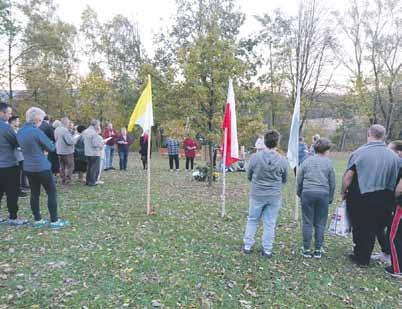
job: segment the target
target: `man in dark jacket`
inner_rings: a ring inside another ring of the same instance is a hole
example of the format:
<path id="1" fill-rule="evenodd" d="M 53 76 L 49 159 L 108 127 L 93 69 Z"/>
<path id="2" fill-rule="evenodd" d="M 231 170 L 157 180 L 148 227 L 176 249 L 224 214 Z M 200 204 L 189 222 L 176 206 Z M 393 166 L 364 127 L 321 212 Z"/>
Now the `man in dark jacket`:
<path id="1" fill-rule="evenodd" d="M 18 219 L 17 215 L 18 209 L 18 198 L 20 182 L 18 163 L 15 154 L 15 152 L 18 146 L 16 134 L 8 123 L 8 121 L 12 114 L 12 109 L 7 103 L 0 103 L 0 197 L 5 193 L 7 198 L 7 206 L 9 214 L 9 218 L 8 223 L 15 226 L 19 225 L 26 224 L 27 220 Z M 5 221 L 0 218 L 0 222 Z"/>
<path id="2" fill-rule="evenodd" d="M 49 116 L 45 116 L 45 117 L 42 123 L 39 128 L 40 130 L 44 132 L 47 137 L 54 143 L 55 143 L 54 129 L 52 125 L 50 124 L 50 120 Z M 51 164 L 51 168 L 52 174 L 56 176 L 59 172 L 59 163 L 56 151 L 52 151 L 54 152 L 48 152 L 48 159 Z"/>

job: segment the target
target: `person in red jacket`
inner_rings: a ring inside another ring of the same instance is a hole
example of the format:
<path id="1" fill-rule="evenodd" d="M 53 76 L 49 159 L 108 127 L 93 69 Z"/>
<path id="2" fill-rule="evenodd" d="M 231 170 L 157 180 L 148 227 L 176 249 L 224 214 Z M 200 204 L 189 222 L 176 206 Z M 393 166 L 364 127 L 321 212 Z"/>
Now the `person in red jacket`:
<path id="1" fill-rule="evenodd" d="M 116 141 L 117 136 L 117 132 L 113 129 L 113 126 L 111 122 L 109 122 L 106 127 L 106 128 L 103 133 L 103 137 L 105 140 L 108 139 L 105 146 L 105 154 L 104 171 L 116 169 L 113 166 L 113 159 Z"/>
<path id="2" fill-rule="evenodd" d="M 186 160 L 186 170 L 188 171 L 190 167 L 192 171 L 193 170 L 194 164 L 194 160 L 196 152 L 197 146 L 197 144 L 195 140 L 188 136 L 188 138 L 187 136 L 183 142 L 183 144 Z"/>

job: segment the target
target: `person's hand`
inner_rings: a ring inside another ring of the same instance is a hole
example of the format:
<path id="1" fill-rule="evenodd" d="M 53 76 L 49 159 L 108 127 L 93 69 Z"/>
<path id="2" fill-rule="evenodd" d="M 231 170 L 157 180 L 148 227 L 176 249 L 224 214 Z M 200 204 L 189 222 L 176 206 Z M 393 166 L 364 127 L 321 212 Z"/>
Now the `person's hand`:
<path id="1" fill-rule="evenodd" d="M 347 194 L 347 192 L 341 192 L 342 201 L 346 200 Z"/>

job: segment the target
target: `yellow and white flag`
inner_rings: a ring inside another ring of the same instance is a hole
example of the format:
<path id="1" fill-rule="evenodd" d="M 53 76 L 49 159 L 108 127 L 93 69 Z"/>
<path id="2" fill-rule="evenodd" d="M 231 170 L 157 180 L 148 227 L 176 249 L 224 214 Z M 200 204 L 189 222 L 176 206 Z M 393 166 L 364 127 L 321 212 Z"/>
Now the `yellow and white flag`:
<path id="1" fill-rule="evenodd" d="M 151 81 L 150 75 L 148 75 L 148 82 L 139 99 L 130 118 L 128 126 L 128 131 L 130 132 L 134 129 L 135 125 L 141 126 L 144 132 L 149 132 L 151 128 L 154 124 L 153 117 L 152 98 L 152 94 Z"/>

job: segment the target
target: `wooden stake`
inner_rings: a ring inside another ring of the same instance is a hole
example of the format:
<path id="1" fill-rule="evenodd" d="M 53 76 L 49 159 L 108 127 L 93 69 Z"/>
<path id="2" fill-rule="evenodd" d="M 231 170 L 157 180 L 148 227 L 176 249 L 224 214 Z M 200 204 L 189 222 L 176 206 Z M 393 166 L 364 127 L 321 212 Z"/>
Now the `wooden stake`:
<path id="1" fill-rule="evenodd" d="M 294 220 L 297 222 L 299 219 L 299 197 L 297 195 L 297 179 L 298 167 L 296 167 L 295 180 L 296 184 L 295 189 L 296 187 L 295 197 L 295 201 L 294 216 Z"/>
<path id="2" fill-rule="evenodd" d="M 223 179 L 221 201 L 222 202 L 221 207 L 221 217 L 224 218 L 226 213 L 225 207 L 225 203 L 226 183 L 226 165 L 227 141 L 227 128 L 225 128 L 224 133 L 224 138 L 223 157 L 222 155 L 223 161 Z"/>
<path id="3" fill-rule="evenodd" d="M 147 200 L 146 209 L 148 217 L 150 215 L 151 215 L 151 170 L 151 145 L 151 136 L 152 128 L 150 128 L 148 136 L 148 140 L 147 159 Z"/>

